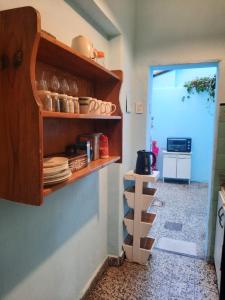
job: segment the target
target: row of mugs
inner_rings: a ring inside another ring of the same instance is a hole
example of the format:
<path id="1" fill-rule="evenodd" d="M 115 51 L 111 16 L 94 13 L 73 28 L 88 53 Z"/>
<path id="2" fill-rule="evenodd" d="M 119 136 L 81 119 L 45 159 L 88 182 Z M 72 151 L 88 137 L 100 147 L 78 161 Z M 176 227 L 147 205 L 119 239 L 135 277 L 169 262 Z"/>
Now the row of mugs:
<path id="1" fill-rule="evenodd" d="M 89 97 L 79 97 L 78 102 L 79 100 L 80 112 L 82 114 L 88 114 L 105 115 L 109 115 L 113 114 L 116 110 L 116 105 L 111 102 L 103 101 L 95 98 Z"/>

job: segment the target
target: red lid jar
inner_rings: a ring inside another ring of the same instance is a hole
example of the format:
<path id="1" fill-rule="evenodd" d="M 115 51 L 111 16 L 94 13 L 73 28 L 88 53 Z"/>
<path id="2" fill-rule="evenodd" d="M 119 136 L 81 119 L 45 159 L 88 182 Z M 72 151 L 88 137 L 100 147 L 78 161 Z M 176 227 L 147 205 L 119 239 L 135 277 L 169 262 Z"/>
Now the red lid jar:
<path id="1" fill-rule="evenodd" d="M 109 157 L 109 153 L 108 138 L 106 135 L 101 135 L 99 139 L 99 150 L 100 158 L 107 158 Z"/>

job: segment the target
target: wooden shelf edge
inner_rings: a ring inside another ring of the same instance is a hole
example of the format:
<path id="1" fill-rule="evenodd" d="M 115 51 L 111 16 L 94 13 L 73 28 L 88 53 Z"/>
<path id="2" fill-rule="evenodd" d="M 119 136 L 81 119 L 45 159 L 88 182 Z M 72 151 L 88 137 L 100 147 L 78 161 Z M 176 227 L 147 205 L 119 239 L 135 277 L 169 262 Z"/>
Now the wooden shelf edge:
<path id="1" fill-rule="evenodd" d="M 75 56 L 85 63 L 90 65 L 91 67 L 95 68 L 116 80 L 120 81 L 121 79 L 120 77 L 116 75 L 114 71 L 111 71 L 102 66 L 91 59 L 88 58 L 84 56 L 77 51 L 73 49 L 65 44 L 46 33 L 42 31 L 40 35 L 41 39 L 42 39 L 47 42 L 50 43 L 54 44 L 57 47 L 61 48 L 65 51 L 66 51 Z"/>
<path id="2" fill-rule="evenodd" d="M 120 157 L 118 156 L 112 156 L 110 157 L 105 159 L 101 159 L 94 161 L 93 161 L 86 167 L 78 171 L 73 173 L 71 177 L 66 181 L 62 183 L 51 186 L 43 189 L 43 196 L 46 196 L 62 188 L 67 185 L 72 183 L 94 172 L 99 170 L 112 163 L 116 162 L 120 160 Z"/>
<path id="3" fill-rule="evenodd" d="M 122 119 L 122 117 L 117 115 L 118 116 L 110 115 L 99 115 L 83 114 L 65 113 L 61 112 L 57 112 L 41 111 L 41 116 L 44 118 L 56 118 L 73 119 L 100 119 L 104 120 L 109 119 L 115 120 L 119 119 L 118 120 Z"/>

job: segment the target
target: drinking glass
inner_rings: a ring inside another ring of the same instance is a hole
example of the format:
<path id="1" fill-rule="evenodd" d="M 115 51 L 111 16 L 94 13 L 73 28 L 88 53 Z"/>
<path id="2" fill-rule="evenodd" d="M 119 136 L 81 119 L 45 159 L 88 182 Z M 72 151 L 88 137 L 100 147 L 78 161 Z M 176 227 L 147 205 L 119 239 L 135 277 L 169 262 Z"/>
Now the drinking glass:
<path id="1" fill-rule="evenodd" d="M 50 84 L 52 91 L 56 92 L 58 91 L 60 87 L 60 83 L 58 79 L 54 74 L 51 78 Z"/>
<path id="2" fill-rule="evenodd" d="M 71 80 L 69 83 L 69 89 L 72 97 L 73 96 L 77 96 L 78 92 L 78 88 L 77 84 L 75 80 Z"/>
<path id="3" fill-rule="evenodd" d="M 63 93 L 64 94 L 69 95 L 69 93 L 70 89 L 67 81 L 64 77 L 64 79 L 62 79 L 61 83 L 60 87 L 61 85 L 61 89 Z"/>
<path id="4" fill-rule="evenodd" d="M 40 90 L 44 90 L 46 91 L 48 90 L 48 86 L 47 81 L 46 73 L 44 70 L 41 75 L 41 79 L 40 77 L 37 88 Z"/>

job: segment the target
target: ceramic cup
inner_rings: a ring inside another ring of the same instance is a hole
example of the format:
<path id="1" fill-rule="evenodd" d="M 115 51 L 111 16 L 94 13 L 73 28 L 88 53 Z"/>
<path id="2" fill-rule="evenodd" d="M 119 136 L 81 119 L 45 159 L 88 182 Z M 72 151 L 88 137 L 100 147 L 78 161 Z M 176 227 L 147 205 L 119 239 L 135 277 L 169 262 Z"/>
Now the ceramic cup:
<path id="1" fill-rule="evenodd" d="M 106 114 L 109 115 L 113 114 L 116 110 L 117 106 L 116 108 L 116 105 L 111 102 L 108 102 L 107 106 L 106 107 Z"/>
<path id="2" fill-rule="evenodd" d="M 110 115 L 111 111 L 111 105 L 112 103 L 111 102 L 103 101 L 103 110 L 102 114 L 106 115 Z"/>
<path id="3" fill-rule="evenodd" d="M 99 105 L 98 108 L 95 113 L 98 115 L 105 114 L 105 105 L 103 101 L 98 99 L 97 101 Z"/>
<path id="4" fill-rule="evenodd" d="M 97 101 L 97 99 L 93 99 L 90 97 L 79 97 L 79 103 L 80 113 L 83 114 L 87 114 L 96 113 L 94 112 L 98 109 L 99 105 Z"/>
<path id="5" fill-rule="evenodd" d="M 96 114 L 100 114 L 98 113 L 100 108 L 101 108 L 101 104 L 98 99 L 94 98 L 91 99 L 94 101 L 95 101 L 95 103 L 92 107 L 91 109 L 91 113 Z"/>

